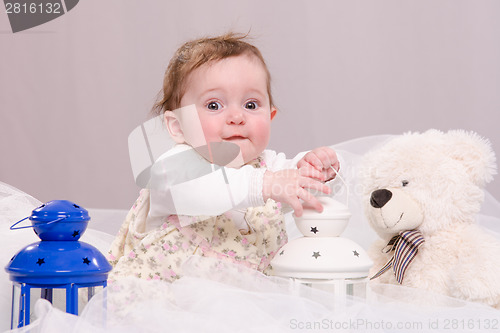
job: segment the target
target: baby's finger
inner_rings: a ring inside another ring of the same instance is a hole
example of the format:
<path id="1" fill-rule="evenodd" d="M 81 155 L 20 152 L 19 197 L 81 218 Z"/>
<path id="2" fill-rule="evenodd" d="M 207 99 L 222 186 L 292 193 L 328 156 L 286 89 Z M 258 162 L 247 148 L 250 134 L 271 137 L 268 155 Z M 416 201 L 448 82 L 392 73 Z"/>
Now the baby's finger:
<path id="1" fill-rule="evenodd" d="M 316 151 L 316 156 L 319 160 L 321 164 L 321 168 L 323 169 L 329 167 L 331 164 L 331 158 L 329 154 L 329 150 L 328 150 L 325 148 L 321 148 Z"/>
<path id="2" fill-rule="evenodd" d="M 325 147 L 325 151 L 328 156 L 329 159 L 331 163 L 331 165 L 335 164 L 338 160 L 338 158 L 336 152 L 332 149 L 328 147 Z"/>
<path id="3" fill-rule="evenodd" d="M 327 170 L 326 168 L 324 172 L 326 175 L 326 179 L 330 180 L 336 178 L 334 177 L 338 174 L 331 168 L 327 168 Z"/>
<path id="4" fill-rule="evenodd" d="M 332 165 L 333 168 L 337 171 L 341 170 L 340 169 L 340 163 L 338 159 L 336 159 L 334 163 Z"/>
<path id="5" fill-rule="evenodd" d="M 321 170 L 323 169 L 323 164 L 321 160 L 317 155 L 317 152 L 311 152 L 307 154 L 306 154 L 304 158 L 309 164 L 313 165 L 316 169 Z"/>
<path id="6" fill-rule="evenodd" d="M 325 181 L 326 180 L 325 176 L 320 170 L 316 169 L 313 166 L 307 167 L 304 166 L 299 169 L 299 175 L 305 177 L 309 177 L 317 179 L 321 181 Z"/>
<path id="7" fill-rule="evenodd" d="M 325 169 L 330 167 L 331 166 L 336 166 L 336 169 L 338 169 L 338 158 L 336 152 L 332 149 L 328 147 L 323 147 L 317 152 L 317 156 L 319 157 L 323 164 L 323 168 Z"/>
<path id="8" fill-rule="evenodd" d="M 299 180 L 299 185 L 300 187 L 306 189 L 304 188 L 320 191 L 326 194 L 330 194 L 332 192 L 331 191 L 330 187 L 329 187 L 323 183 L 315 180 L 311 178 L 301 177 Z"/>
<path id="9" fill-rule="evenodd" d="M 305 190 L 301 189 L 302 190 L 298 192 L 299 198 L 303 200 L 305 204 L 304 206 L 307 207 L 311 207 L 317 211 L 321 213 L 323 211 L 323 207 L 319 200 L 313 195 L 309 192 Z"/>
<path id="10" fill-rule="evenodd" d="M 294 215 L 298 217 L 301 217 L 303 212 L 303 207 L 301 203 L 298 198 L 294 198 L 296 199 L 291 199 L 288 203 L 293 210 L 294 211 Z"/>

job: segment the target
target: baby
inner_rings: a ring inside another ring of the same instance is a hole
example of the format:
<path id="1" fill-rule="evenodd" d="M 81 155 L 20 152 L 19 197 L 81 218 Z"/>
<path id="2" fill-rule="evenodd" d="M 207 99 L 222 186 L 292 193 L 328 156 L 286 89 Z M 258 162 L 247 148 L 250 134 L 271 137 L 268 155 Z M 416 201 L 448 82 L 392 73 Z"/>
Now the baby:
<path id="1" fill-rule="evenodd" d="M 188 42 L 179 48 L 166 69 L 161 100 L 155 105 L 155 111 L 163 117 L 165 125 L 176 146 L 159 158 L 153 169 L 149 189 L 144 189 L 130 211 L 109 252 L 109 259 L 114 268 L 110 275 L 110 280 L 131 275 L 146 279 L 157 279 L 172 281 L 182 276 L 182 265 L 192 255 L 211 257 L 247 266 L 266 273 L 270 271 L 270 261 L 287 240 L 283 212 L 283 207 L 289 207 L 300 217 L 305 204 L 321 212 L 322 206 L 311 192 L 331 193 L 325 182 L 333 179 L 339 164 L 336 153 L 328 147 L 320 147 L 287 161 L 285 156 L 266 149 L 270 136 L 271 121 L 275 118 L 277 111 L 272 99 L 269 71 L 259 50 L 244 40 L 245 36 L 227 34 L 213 38 L 204 38 Z M 201 171 L 204 162 L 211 172 L 205 175 Z"/>

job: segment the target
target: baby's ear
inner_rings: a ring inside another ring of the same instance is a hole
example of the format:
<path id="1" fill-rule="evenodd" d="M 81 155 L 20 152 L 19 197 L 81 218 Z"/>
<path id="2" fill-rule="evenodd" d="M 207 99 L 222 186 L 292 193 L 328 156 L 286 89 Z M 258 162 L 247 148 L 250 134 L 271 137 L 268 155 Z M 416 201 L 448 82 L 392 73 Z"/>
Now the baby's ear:
<path id="1" fill-rule="evenodd" d="M 272 121 L 273 120 L 277 113 L 277 108 L 273 106 L 271 107 L 271 111 L 270 115 Z"/>
<path id="2" fill-rule="evenodd" d="M 496 159 L 495 155 L 492 149 L 490 141 L 480 136 L 474 132 L 469 132 L 461 130 L 453 130 L 448 132 L 445 136 L 448 143 L 447 148 L 447 155 L 460 162 L 465 166 L 467 171 L 470 176 L 473 183 L 477 185 L 482 186 L 491 181 L 497 172 Z"/>
<path id="3" fill-rule="evenodd" d="M 175 114 L 173 111 L 168 111 L 168 110 L 164 112 L 164 120 L 165 126 L 167 129 L 170 135 L 176 143 L 184 143 L 185 141 L 184 135 L 180 125 L 180 123 Z"/>

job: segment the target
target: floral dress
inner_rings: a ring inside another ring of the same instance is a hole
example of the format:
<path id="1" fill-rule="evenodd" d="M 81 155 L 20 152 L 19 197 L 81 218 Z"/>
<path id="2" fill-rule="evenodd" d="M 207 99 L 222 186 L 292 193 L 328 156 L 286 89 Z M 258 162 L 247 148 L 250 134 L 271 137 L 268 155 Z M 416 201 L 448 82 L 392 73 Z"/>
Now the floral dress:
<path id="1" fill-rule="evenodd" d="M 249 226 L 249 231 L 239 230 L 231 218 L 230 212 L 217 216 L 192 216 L 193 224 L 181 227 L 178 215 L 171 215 L 163 218 L 163 224 L 158 228 L 146 233 L 146 221 L 149 210 L 149 190 L 143 189 L 127 216 L 108 254 L 108 259 L 114 267 L 108 279 L 115 280 L 121 277 L 132 276 L 147 279 L 172 281 L 182 276 L 182 265 L 190 256 L 195 255 L 216 258 L 220 260 L 236 263 L 267 273 L 271 270 L 270 262 L 278 251 L 287 241 L 284 218 L 281 208 L 281 204 L 269 199 L 264 206 L 247 208 L 244 217 Z M 256 167 L 260 166 L 264 163 L 259 159 L 250 164 Z"/>

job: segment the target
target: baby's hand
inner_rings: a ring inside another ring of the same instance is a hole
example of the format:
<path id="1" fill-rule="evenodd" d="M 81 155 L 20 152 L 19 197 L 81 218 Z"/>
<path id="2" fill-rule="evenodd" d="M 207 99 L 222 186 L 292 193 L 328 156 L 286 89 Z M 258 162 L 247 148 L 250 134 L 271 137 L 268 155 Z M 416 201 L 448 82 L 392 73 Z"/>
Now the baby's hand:
<path id="1" fill-rule="evenodd" d="M 329 180 L 334 179 L 336 175 L 335 171 L 330 168 L 332 167 L 338 171 L 340 165 L 336 154 L 334 150 L 328 147 L 319 147 L 308 152 L 297 164 L 297 169 L 308 168 L 313 168 L 319 171 L 323 174 L 325 180 Z"/>
<path id="2" fill-rule="evenodd" d="M 300 170 L 292 169 L 281 170 L 276 172 L 268 170 L 264 173 L 263 188 L 263 197 L 265 202 L 270 198 L 276 201 L 288 204 L 294 211 L 296 216 L 300 217 L 303 211 L 303 207 L 300 199 L 321 213 L 323 208 L 321 204 L 307 189 L 311 189 L 318 190 L 326 194 L 330 194 L 330 188 L 317 179 L 324 180 L 323 174 L 315 169 L 306 166 Z"/>

